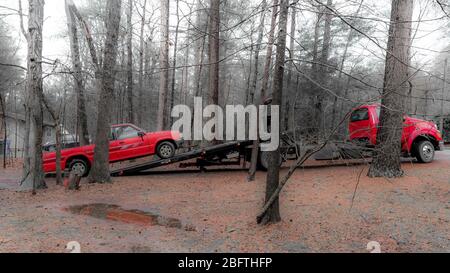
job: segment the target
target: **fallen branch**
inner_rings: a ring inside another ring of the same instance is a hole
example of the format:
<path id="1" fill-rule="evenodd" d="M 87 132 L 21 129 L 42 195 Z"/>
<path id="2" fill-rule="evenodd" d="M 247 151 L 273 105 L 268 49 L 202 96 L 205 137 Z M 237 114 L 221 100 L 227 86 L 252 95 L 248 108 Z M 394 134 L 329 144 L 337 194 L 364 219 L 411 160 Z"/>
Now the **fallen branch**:
<path id="1" fill-rule="evenodd" d="M 257 219 L 257 223 L 260 224 L 264 218 L 264 217 L 268 210 L 279 196 L 281 192 L 290 179 L 297 169 L 303 165 L 310 157 L 324 149 L 328 145 L 332 137 L 344 123 L 349 117 L 352 112 L 353 111 L 349 111 L 341 121 L 335 128 L 328 137 L 323 144 L 317 147 L 306 152 L 304 156 L 299 158 L 284 177 L 279 184 L 279 185 L 275 191 L 264 206 L 260 213 L 258 214 Z"/>

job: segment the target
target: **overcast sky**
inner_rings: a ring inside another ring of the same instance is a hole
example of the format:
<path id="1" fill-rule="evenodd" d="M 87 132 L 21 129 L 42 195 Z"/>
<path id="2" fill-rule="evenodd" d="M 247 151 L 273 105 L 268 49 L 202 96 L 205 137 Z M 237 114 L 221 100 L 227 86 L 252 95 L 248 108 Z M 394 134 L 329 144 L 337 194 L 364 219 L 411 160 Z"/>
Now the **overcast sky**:
<path id="1" fill-rule="evenodd" d="M 68 40 L 65 36 L 66 30 L 66 20 L 63 0 L 45 0 L 45 7 L 44 44 L 44 57 L 51 59 L 60 59 L 64 62 L 67 58 L 68 46 Z M 447 18 L 440 20 L 433 20 L 421 23 L 416 35 L 413 51 L 415 54 L 415 60 L 421 63 L 429 63 L 433 60 L 437 53 L 435 51 L 442 51 L 449 42 L 443 39 L 446 30 Z M 19 33 L 19 23 L 18 16 L 7 16 L 6 21 L 17 35 L 11 35 L 14 37 L 19 37 L 23 38 Z M 429 8 L 423 19 L 424 21 L 441 17 L 444 15 L 436 8 L 433 9 Z M 415 9 L 414 20 L 416 21 L 419 16 L 420 12 L 427 1 L 425 0 L 415 0 Z M 18 5 L 18 0 L 0 0 L 0 6 L 5 6 L 17 9 Z M 390 0 L 366 0 L 366 2 L 371 2 L 381 7 L 385 7 L 390 4 Z M 26 53 L 25 43 L 22 43 L 21 57 Z M 24 0 L 24 11 L 27 12 L 27 1 Z M 74 0 L 74 2 L 80 5 L 84 1 Z M 386 26 L 380 26 L 379 29 L 384 30 Z M 1 13 L 6 10 L 0 8 Z M 387 20 L 388 18 L 378 17 Z M 378 16 L 384 16 L 379 13 Z"/>

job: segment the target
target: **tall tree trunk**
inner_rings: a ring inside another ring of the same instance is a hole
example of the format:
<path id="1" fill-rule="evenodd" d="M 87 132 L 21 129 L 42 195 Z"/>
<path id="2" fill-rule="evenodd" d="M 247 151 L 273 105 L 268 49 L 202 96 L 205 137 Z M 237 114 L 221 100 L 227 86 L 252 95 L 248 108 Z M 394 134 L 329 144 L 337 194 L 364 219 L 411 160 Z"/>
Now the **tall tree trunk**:
<path id="1" fill-rule="evenodd" d="M 280 114 L 282 111 L 282 95 L 283 87 L 285 58 L 287 30 L 287 23 L 289 0 L 280 0 L 280 13 L 276 60 L 273 84 L 273 105 L 277 105 L 280 106 Z M 273 194 L 279 186 L 280 170 L 279 162 L 280 158 L 280 150 L 278 146 L 278 149 L 269 153 L 269 166 L 267 175 L 266 190 L 266 202 L 268 202 Z M 275 223 L 281 221 L 281 218 L 279 208 L 279 199 L 277 198 L 268 209 L 263 217 L 257 220 L 261 224 Z M 272 120 L 272 125 L 275 122 L 281 122 L 280 118 L 279 120 Z"/>
<path id="2" fill-rule="evenodd" d="M 289 70 L 287 76 L 287 86 L 284 99 L 285 104 L 284 119 L 284 130 L 287 131 L 289 130 L 290 121 L 294 113 L 293 108 L 295 105 L 295 101 L 292 100 L 293 97 L 295 97 L 293 93 L 294 88 L 293 75 L 293 67 L 294 60 L 291 60 L 289 64 Z M 290 58 L 293 59 L 295 58 L 295 43 L 296 21 L 296 10 L 294 5 L 291 9 L 291 21 L 290 44 Z M 290 108 L 292 104 L 292 109 Z"/>
<path id="3" fill-rule="evenodd" d="M 0 124 L 0 125 L 3 130 L 0 129 L 0 132 L 4 131 L 3 132 L 3 148 L 1 152 L 3 155 L 3 168 L 6 169 L 7 165 L 7 158 L 8 154 L 7 147 L 8 137 L 6 118 L 6 109 L 2 94 L 0 93 L 0 104 L 2 116 L 1 115 L 2 124 Z"/>
<path id="4" fill-rule="evenodd" d="M 144 51 L 145 53 L 144 40 L 144 33 L 146 22 L 146 14 L 147 0 L 144 0 L 144 4 L 143 7 L 141 20 L 140 37 L 139 61 L 139 76 L 138 80 L 139 88 L 139 95 L 138 93 L 139 100 L 138 107 L 139 105 L 138 114 L 138 123 L 141 127 L 143 123 L 144 107 L 144 61 L 145 56 Z"/>
<path id="5" fill-rule="evenodd" d="M 133 33 L 132 17 L 133 9 L 133 0 L 128 0 L 127 19 L 127 77 L 127 88 L 128 112 L 128 122 L 132 123 L 136 123 L 134 104 L 133 99 L 134 101 L 133 90 L 133 49 L 132 45 Z"/>
<path id="6" fill-rule="evenodd" d="M 58 111 L 52 109 L 45 98 L 43 98 L 43 103 L 54 121 L 55 134 L 56 148 L 56 184 L 58 185 L 62 185 L 63 183 L 62 170 L 61 164 L 62 158 L 61 149 L 62 151 L 61 138 L 61 125 L 60 121 L 61 113 L 61 106 L 59 112 L 56 112 Z"/>
<path id="7" fill-rule="evenodd" d="M 106 37 L 102 71 L 101 83 L 100 87 L 98 109 L 97 126 L 94 155 L 94 162 L 90 176 L 90 182 L 105 183 L 111 182 L 109 167 L 109 136 L 111 128 L 110 127 L 110 106 L 114 95 L 115 75 L 115 70 L 118 47 L 118 40 L 121 16 L 121 0 L 108 0 L 107 2 L 106 33 Z"/>
<path id="8" fill-rule="evenodd" d="M 169 0 L 161 0 L 161 35 L 160 60 L 160 79 L 159 102 L 158 112 L 157 129 L 162 130 L 167 129 L 167 122 L 166 124 L 167 116 L 169 115 L 167 107 L 168 94 L 169 84 L 169 10 Z"/>
<path id="9" fill-rule="evenodd" d="M 209 26 L 210 24 L 209 33 L 209 95 L 208 100 L 209 104 L 219 105 L 219 74 L 220 42 L 220 0 L 210 0 L 210 11 Z"/>
<path id="10" fill-rule="evenodd" d="M 355 36 L 355 32 L 354 32 L 353 28 L 350 28 L 347 38 L 346 44 L 344 50 L 339 68 L 340 69 L 338 79 L 338 83 L 339 87 L 337 91 L 339 95 L 343 88 L 341 81 L 342 81 L 343 71 L 345 67 L 345 63 L 347 59 L 348 54 L 348 50 Z M 344 105 L 344 100 L 339 103 L 337 95 L 334 99 L 332 118 L 332 125 L 333 127 L 337 125 L 337 120 L 340 120 Z M 358 17 L 362 7 L 364 0 L 361 0 L 361 1 L 356 12 L 354 16 Z M 340 104 L 341 108 L 340 106 L 340 112 L 337 112 Z"/>
<path id="11" fill-rule="evenodd" d="M 259 60 L 262 40 L 264 35 L 265 17 L 265 11 L 267 7 L 267 3 L 266 0 L 263 0 L 262 7 L 263 12 L 260 19 L 260 24 L 258 28 L 258 35 L 255 53 L 254 69 L 254 73 L 251 86 L 250 97 L 251 103 L 257 105 L 261 105 L 261 93 L 258 97 L 256 94 L 257 84 L 259 76 Z M 248 181 L 254 181 L 257 168 L 259 152 L 259 148 L 260 144 L 259 140 L 255 140 L 253 144 L 251 158 L 250 168 L 249 170 Z"/>
<path id="12" fill-rule="evenodd" d="M 175 95 L 176 81 L 177 67 L 176 69 L 177 64 L 178 44 L 178 38 L 180 22 L 179 9 L 179 0 L 176 0 L 176 13 L 177 23 L 175 31 L 175 36 L 173 54 L 172 68 L 172 72 L 170 102 L 170 106 L 169 110 L 171 111 L 173 109 L 175 102 Z M 171 125 L 172 123 L 172 119 L 169 114 L 168 119 L 171 122 L 167 122 Z"/>
<path id="13" fill-rule="evenodd" d="M 401 138 L 403 129 L 404 99 L 407 94 L 408 90 L 410 55 L 410 46 L 413 6 L 413 1 L 407 0 L 393 0 L 392 5 L 391 18 L 387 51 L 385 74 L 382 104 L 380 119 L 377 136 L 377 144 L 375 150 L 374 159 L 368 174 L 371 177 L 399 177 L 403 175 L 400 158 L 401 152 Z"/>
<path id="14" fill-rule="evenodd" d="M 327 66 L 330 53 L 331 33 L 331 25 L 333 16 L 331 12 L 326 12 L 325 17 L 325 22 L 323 38 L 323 42 L 320 60 L 321 65 L 318 69 L 319 73 L 319 82 L 325 87 L 328 83 L 328 74 L 327 72 L 328 68 Z M 317 127 L 318 125 L 319 130 L 317 130 L 319 137 L 325 135 L 325 120 L 327 116 L 324 112 L 325 108 L 324 107 L 326 97 L 324 91 L 320 88 L 316 87 L 318 94 L 317 93 L 316 110 L 316 116 L 318 120 Z M 333 4 L 333 0 L 327 0 L 326 6 L 331 8 Z M 328 11 L 325 6 L 323 11 Z"/>
<path id="15" fill-rule="evenodd" d="M 24 171 L 25 175 L 21 184 L 21 190 L 33 190 L 46 188 L 46 184 L 44 180 L 43 164 L 42 160 L 43 124 L 43 117 L 42 100 L 43 96 L 42 71 L 42 31 L 44 19 L 44 0 L 29 0 L 28 29 L 28 51 L 27 62 L 28 60 L 27 98 L 26 102 L 29 113 L 28 125 L 30 129 L 28 154 L 29 164 L 25 164 L 24 167 L 29 168 Z"/>
<path id="16" fill-rule="evenodd" d="M 74 73 L 73 72 L 75 94 L 77 95 L 77 107 L 79 128 L 78 129 L 78 133 L 80 141 L 80 145 L 83 146 L 88 145 L 90 141 L 87 122 L 86 103 L 85 98 L 85 89 L 82 72 L 82 66 L 80 54 L 78 35 L 78 29 L 75 20 L 74 14 L 70 11 L 67 0 L 65 0 L 65 5 L 66 15 L 69 33 L 69 37 L 71 52 L 72 65 Z"/>
<path id="17" fill-rule="evenodd" d="M 261 91 L 261 97 L 262 101 L 266 100 L 267 99 L 269 95 L 267 91 L 268 91 L 269 80 L 270 76 L 270 70 L 272 62 L 272 58 L 273 48 L 275 36 L 276 23 L 278 15 L 278 10 L 279 0 L 273 0 L 273 4 L 272 17 L 271 26 L 268 39 L 268 43 L 266 57 L 263 79 Z"/>

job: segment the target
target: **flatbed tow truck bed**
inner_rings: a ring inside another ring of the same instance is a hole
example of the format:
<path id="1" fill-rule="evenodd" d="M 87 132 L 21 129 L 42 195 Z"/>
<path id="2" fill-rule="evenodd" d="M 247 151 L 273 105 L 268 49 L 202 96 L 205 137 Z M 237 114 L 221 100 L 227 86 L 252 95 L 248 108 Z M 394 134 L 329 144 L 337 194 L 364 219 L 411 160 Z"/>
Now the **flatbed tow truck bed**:
<path id="1" fill-rule="evenodd" d="M 206 166 L 231 164 L 236 165 L 240 164 L 242 156 L 246 156 L 246 149 L 254 143 L 251 141 L 236 141 L 203 148 L 199 148 L 186 152 L 180 153 L 169 159 L 155 159 L 157 160 L 152 159 L 147 162 L 132 164 L 128 166 L 111 171 L 111 176 L 118 176 L 140 172 L 164 166 L 180 163 L 182 167 L 194 165 L 203 168 Z M 227 155 L 231 155 L 233 153 L 239 153 L 238 160 L 239 161 L 224 163 L 221 161 L 226 158 Z M 196 163 L 183 163 L 194 159 L 198 159 Z"/>

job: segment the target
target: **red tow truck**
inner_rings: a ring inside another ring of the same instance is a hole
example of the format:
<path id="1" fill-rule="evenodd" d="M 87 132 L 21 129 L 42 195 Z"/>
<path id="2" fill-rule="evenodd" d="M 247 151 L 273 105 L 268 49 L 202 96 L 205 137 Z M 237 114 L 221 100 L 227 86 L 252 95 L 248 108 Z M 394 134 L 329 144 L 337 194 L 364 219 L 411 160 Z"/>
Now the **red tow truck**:
<path id="1" fill-rule="evenodd" d="M 110 145 L 109 149 L 110 155 L 110 163 L 112 163 L 144 157 L 150 156 L 156 154 L 162 160 L 170 159 L 174 156 L 182 141 L 181 133 L 172 131 L 154 132 L 147 132 L 132 124 L 121 124 L 112 126 L 110 133 Z M 94 151 L 95 145 L 91 145 L 61 150 L 61 168 L 72 171 L 76 171 L 84 176 L 88 174 L 93 163 L 94 157 Z M 56 173 L 56 152 L 46 152 L 43 156 L 44 173 Z"/>
<path id="2" fill-rule="evenodd" d="M 437 125 L 432 122 L 405 116 L 404 120 L 401 144 L 404 155 L 415 157 L 420 163 L 431 163 L 434 159 L 435 151 L 443 150 L 443 141 L 442 134 L 438 129 Z M 366 105 L 353 110 L 350 120 L 349 126 L 350 140 L 354 142 L 363 143 L 367 146 L 375 147 L 376 143 L 381 105 Z"/>

